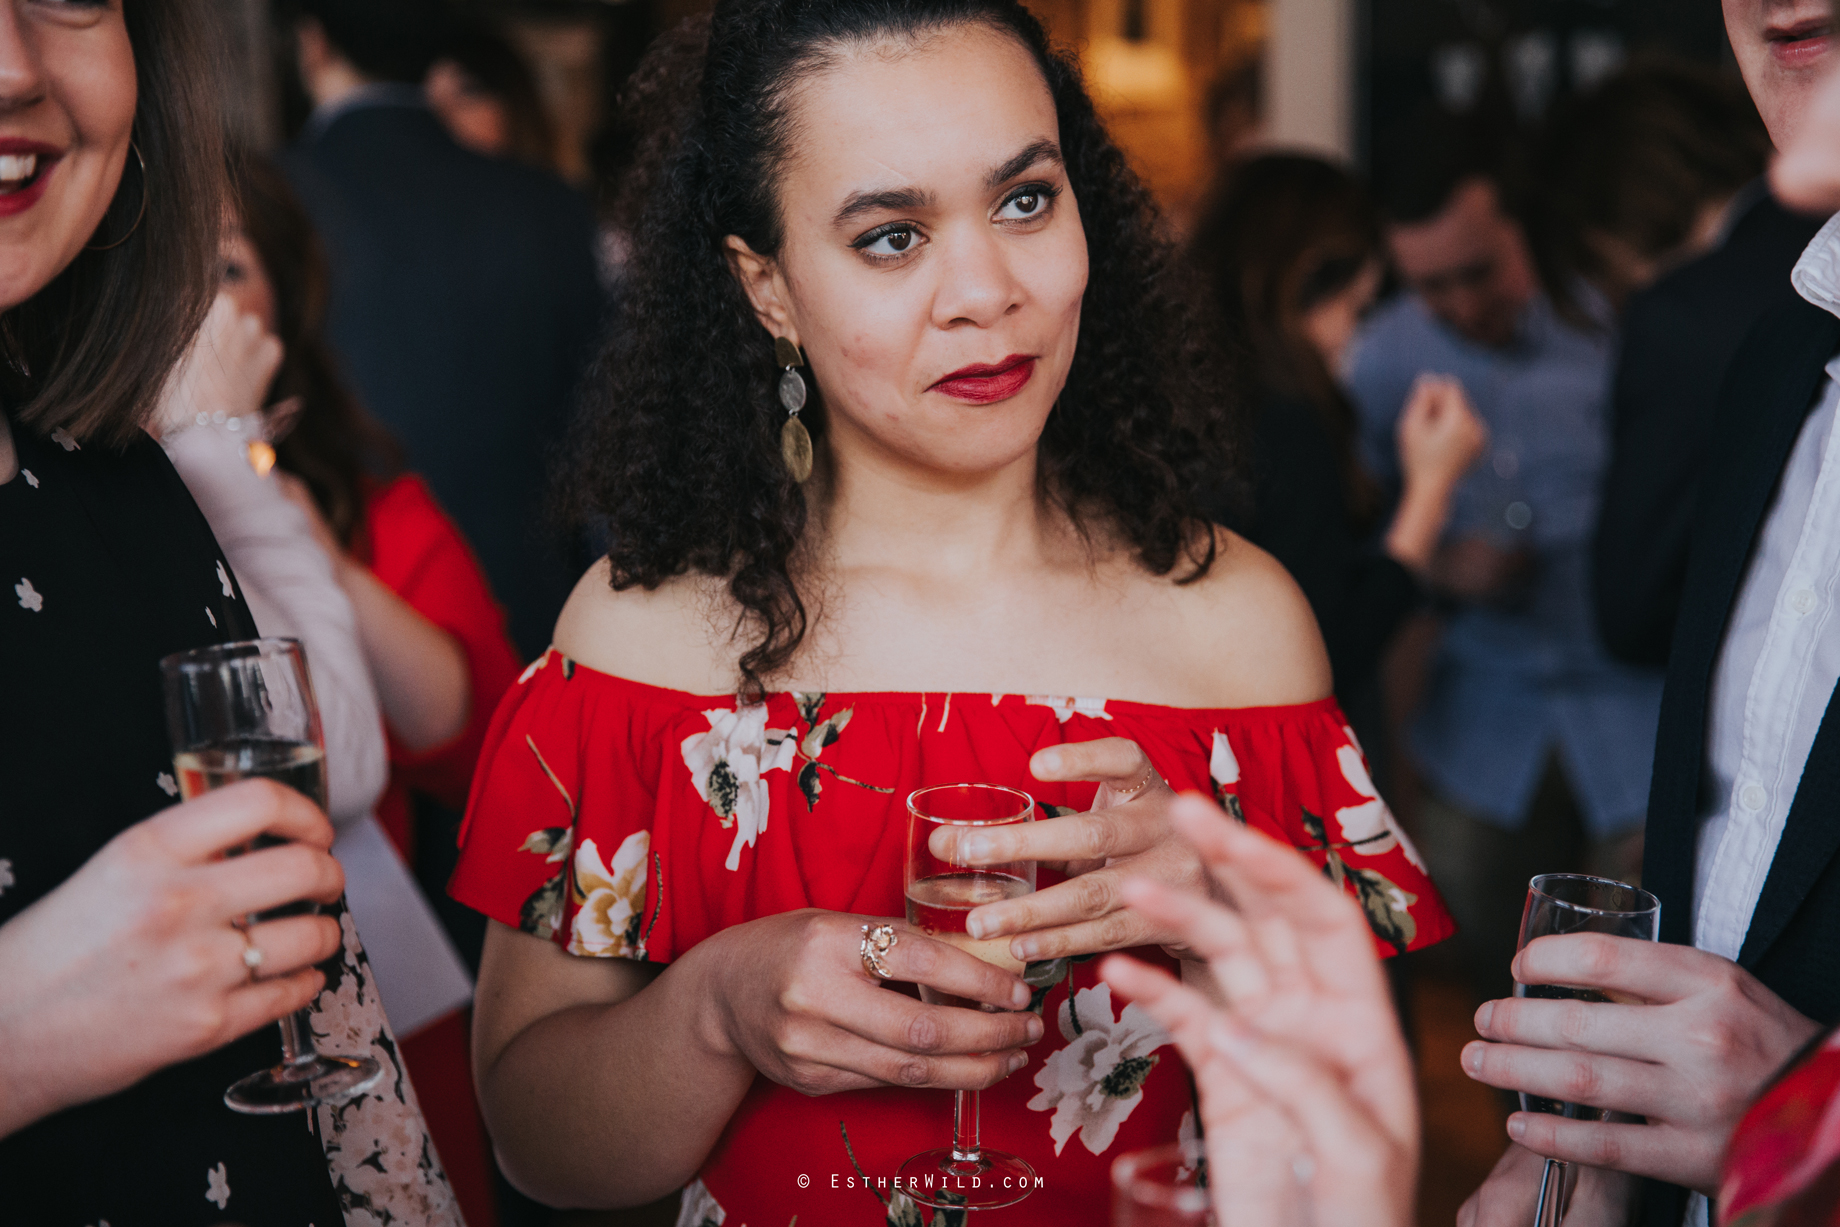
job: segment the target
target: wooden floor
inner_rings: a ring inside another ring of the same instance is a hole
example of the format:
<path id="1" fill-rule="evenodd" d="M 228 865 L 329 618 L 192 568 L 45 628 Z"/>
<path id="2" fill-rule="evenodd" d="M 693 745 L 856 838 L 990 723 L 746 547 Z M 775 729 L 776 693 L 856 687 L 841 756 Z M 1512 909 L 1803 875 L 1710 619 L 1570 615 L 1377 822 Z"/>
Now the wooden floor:
<path id="1" fill-rule="evenodd" d="M 1473 1081 L 1461 1072 L 1457 1059 L 1464 1044 L 1476 1038 L 1472 1024 L 1474 1009 L 1468 988 L 1457 980 L 1433 974 L 1420 974 L 1412 987 L 1412 1015 L 1423 1123 L 1423 1156 L 1418 1209 L 1419 1227 L 1452 1227 L 1458 1209 L 1487 1175 L 1507 1144 L 1504 1128 L 1506 1113 L 1496 1092 Z"/>

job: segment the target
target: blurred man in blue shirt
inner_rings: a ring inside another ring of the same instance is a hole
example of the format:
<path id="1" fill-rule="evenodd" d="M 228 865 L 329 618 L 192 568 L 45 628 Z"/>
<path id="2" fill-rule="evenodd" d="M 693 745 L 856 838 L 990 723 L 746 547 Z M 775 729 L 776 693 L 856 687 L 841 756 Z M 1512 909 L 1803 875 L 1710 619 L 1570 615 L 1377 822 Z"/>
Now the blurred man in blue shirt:
<path id="1" fill-rule="evenodd" d="M 1607 401 L 1613 338 L 1607 324 L 1564 319 L 1540 286 L 1526 240 L 1483 144 L 1443 125 L 1430 124 L 1404 142 L 1381 191 L 1390 251 L 1407 290 L 1377 311 L 1361 332 L 1349 375 L 1369 464 L 1397 483 L 1394 426 L 1415 380 L 1424 372 L 1457 377 L 1490 430 L 1491 451 L 1457 489 L 1451 520 L 1432 578 L 1452 605 L 1407 739 L 1428 793 L 1419 815 L 1423 850 L 1464 931 L 1462 943 L 1478 992 L 1504 996 L 1528 879 L 1536 873 L 1584 869 L 1624 878 L 1637 874 L 1662 676 L 1612 662 L 1597 639 L 1588 585 L 1590 548 L 1608 446 Z"/>

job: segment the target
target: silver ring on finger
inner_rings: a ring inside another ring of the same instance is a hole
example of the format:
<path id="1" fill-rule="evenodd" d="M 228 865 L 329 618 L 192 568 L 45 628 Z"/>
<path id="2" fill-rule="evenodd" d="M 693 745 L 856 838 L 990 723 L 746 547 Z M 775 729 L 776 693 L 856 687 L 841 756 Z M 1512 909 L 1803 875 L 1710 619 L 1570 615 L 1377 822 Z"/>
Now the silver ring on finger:
<path id="1" fill-rule="evenodd" d="M 884 962 L 884 957 L 898 942 L 898 934 L 893 925 L 883 923 L 872 925 L 866 924 L 861 927 L 860 957 L 864 968 L 868 973 L 884 981 L 892 979 L 892 974 Z"/>
<path id="2" fill-rule="evenodd" d="M 254 942 L 248 928 L 239 927 L 238 931 L 243 938 L 245 944 L 241 957 L 242 962 L 248 973 L 249 981 L 254 981 L 265 961 L 264 953 Z"/>

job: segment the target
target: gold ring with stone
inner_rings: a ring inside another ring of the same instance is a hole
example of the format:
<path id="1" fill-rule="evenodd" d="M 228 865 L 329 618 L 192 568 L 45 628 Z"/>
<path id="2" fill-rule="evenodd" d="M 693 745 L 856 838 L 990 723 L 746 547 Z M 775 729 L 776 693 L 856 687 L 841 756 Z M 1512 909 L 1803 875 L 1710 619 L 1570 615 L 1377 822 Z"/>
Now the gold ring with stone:
<path id="1" fill-rule="evenodd" d="M 884 956 L 898 943 L 898 934 L 893 925 L 882 923 L 874 925 L 864 924 L 861 929 L 860 957 L 866 971 L 882 980 L 893 979 L 892 974 L 883 961 Z"/>

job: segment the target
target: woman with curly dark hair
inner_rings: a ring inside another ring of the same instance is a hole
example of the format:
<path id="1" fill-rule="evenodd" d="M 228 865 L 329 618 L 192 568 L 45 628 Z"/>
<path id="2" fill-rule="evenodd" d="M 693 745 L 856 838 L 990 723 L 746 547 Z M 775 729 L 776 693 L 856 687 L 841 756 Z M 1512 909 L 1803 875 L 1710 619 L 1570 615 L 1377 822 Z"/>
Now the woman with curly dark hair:
<path id="1" fill-rule="evenodd" d="M 1033 1166 L 1026 1221 L 1090 1221 L 1115 1154 L 1193 1131 L 1187 1082 L 1147 1015 L 1116 1009 L 1083 955 L 1176 940 L 1118 901 L 1125 873 L 1196 885 L 1204 874 L 1168 821 L 1174 789 L 1208 789 L 1253 824 L 1315 854 L 1363 903 L 1386 950 L 1439 940 L 1449 922 L 1374 792 L 1329 691 L 1328 667 L 1305 601 L 1268 556 L 1198 517 L 1188 494 L 1226 464 L 1217 380 L 1143 193 L 1101 128 L 1074 70 L 1015 0 L 730 0 L 655 51 L 635 98 L 665 122 L 635 172 L 632 280 L 582 428 L 575 506 L 613 545 L 575 591 L 546 654 L 501 706 L 478 770 L 453 893 L 491 916 L 476 1011 L 475 1072 L 503 1165 L 520 1188 L 558 1205 L 632 1205 L 687 1185 L 680 1222 L 919 1221 L 914 1205 L 990 1194 L 990 1170 L 896 1184 L 902 1162 L 949 1136 L 953 1089 L 984 1088 L 984 1139 Z M 968 933 L 947 937 L 901 922 L 908 794 L 965 780 L 1027 789 L 1047 821 L 932 841 L 949 863 L 1041 862 L 1040 892 L 989 903 L 962 899 Z M 879 990 L 889 978 L 984 1005 L 970 1010 Z"/>

